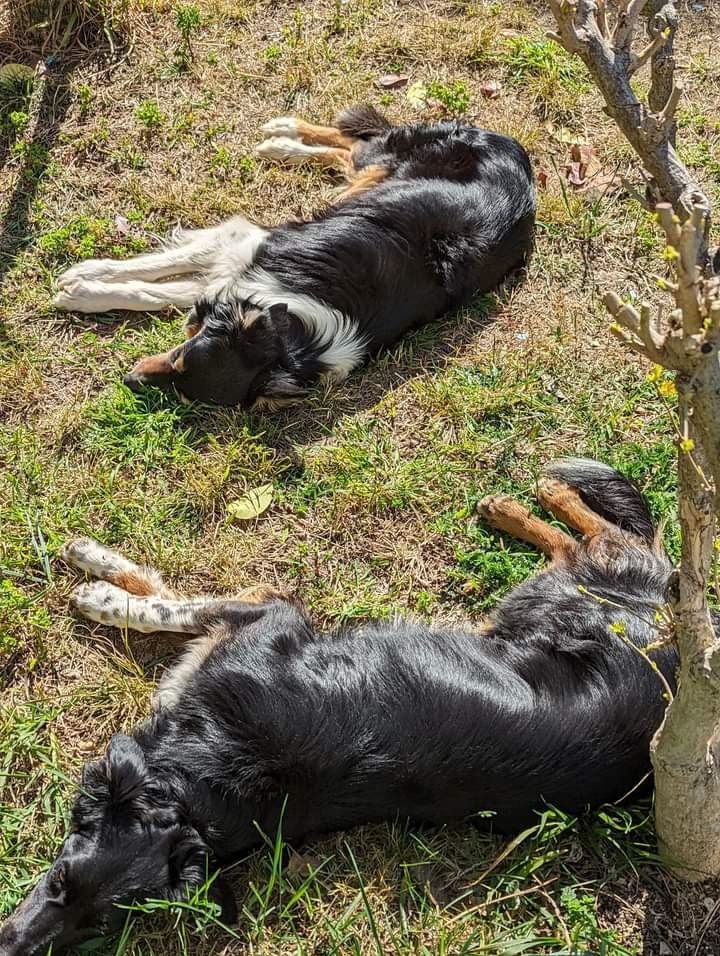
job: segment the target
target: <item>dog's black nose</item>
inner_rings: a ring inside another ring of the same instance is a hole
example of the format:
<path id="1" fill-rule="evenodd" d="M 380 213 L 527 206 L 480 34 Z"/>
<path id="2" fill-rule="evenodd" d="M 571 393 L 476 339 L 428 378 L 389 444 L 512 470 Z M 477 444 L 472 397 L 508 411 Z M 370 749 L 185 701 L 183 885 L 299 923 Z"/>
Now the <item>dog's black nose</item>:
<path id="1" fill-rule="evenodd" d="M 138 393 L 143 390 L 144 382 L 143 378 L 130 372 L 123 377 L 123 384 L 129 388 L 132 392 Z"/>

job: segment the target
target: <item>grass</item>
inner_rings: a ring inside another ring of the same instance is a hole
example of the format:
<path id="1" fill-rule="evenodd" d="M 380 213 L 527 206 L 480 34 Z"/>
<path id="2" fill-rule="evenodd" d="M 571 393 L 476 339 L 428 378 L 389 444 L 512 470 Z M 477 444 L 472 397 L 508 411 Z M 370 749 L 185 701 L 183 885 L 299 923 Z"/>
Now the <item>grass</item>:
<path id="1" fill-rule="evenodd" d="M 67 107 L 55 140 L 28 141 L 17 100 L 2 119 L 0 196 L 27 195 L 27 220 L 1 199 L 2 235 L 22 236 L 12 254 L 0 253 L 3 304 L 0 365 L 0 917 L 11 909 L 50 858 L 63 833 L 69 797 L 81 763 L 99 752 L 114 729 L 130 727 L 146 714 L 153 684 L 173 655 L 173 647 L 77 623 L 67 612 L 73 579 L 54 559 L 67 537 L 87 533 L 156 565 L 185 590 L 233 591 L 258 579 L 297 589 L 325 627 L 403 612 L 437 620 L 478 622 L 506 591 L 542 565 L 539 555 L 482 525 L 475 504 L 489 492 L 511 492 L 534 508 L 536 479 L 543 462 L 562 454 L 594 455 L 622 469 L 643 487 L 676 557 L 674 437 L 658 384 L 611 340 L 596 289 L 612 288 L 635 299 L 659 294 L 645 274 L 664 269 L 656 226 L 634 201 L 620 194 L 593 196 L 569 191 L 562 173 L 573 135 L 593 143 L 603 164 L 628 163 L 627 148 L 600 109 L 581 67 L 545 38 L 546 10 L 530 0 L 399 5 L 392 0 L 310 0 L 306 4 L 148 1 L 109 8 L 118 33 L 133 38 L 111 72 L 68 37 Z M 122 374 L 139 358 L 180 342 L 178 316 L 57 316 L 48 305 L 57 273 L 84 256 L 128 256 L 149 247 L 177 223 L 202 226 L 239 211 L 266 223 L 310 213 L 331 199 L 336 184 L 311 168 L 276 169 L 255 161 L 251 151 L 263 121 L 290 112 L 323 122 L 349 102 L 370 99 L 397 120 L 418 116 L 404 89 L 380 90 L 376 78 L 398 71 L 426 87 L 430 113 L 458 114 L 519 137 L 548 178 L 539 198 L 537 250 L 525 281 L 409 337 L 339 388 L 315 390 L 305 406 L 271 417 L 182 404 L 155 392 L 136 397 L 120 384 Z M 279 833 L 231 872 L 242 913 L 240 926 L 223 930 L 206 890 L 179 907 L 152 900 L 131 914 L 121 938 L 83 951 L 127 956 L 209 954 L 532 954 L 698 954 L 720 952 L 720 934 L 705 903 L 717 890 L 676 885 L 656 866 L 649 806 L 641 803 L 574 822 L 551 810 L 516 842 L 502 841 L 469 825 L 427 831 L 387 823 L 288 848 Z M 717 195 L 717 55 L 703 38 L 709 18 L 685 14 L 679 54 L 688 65 L 680 135 L 683 154 Z M 230 505 L 263 485 L 272 485 L 272 505 L 255 521 L 233 522 Z M 499 81 L 499 97 L 482 96 L 487 80 Z M 44 41 L 28 33 L 33 51 Z"/>

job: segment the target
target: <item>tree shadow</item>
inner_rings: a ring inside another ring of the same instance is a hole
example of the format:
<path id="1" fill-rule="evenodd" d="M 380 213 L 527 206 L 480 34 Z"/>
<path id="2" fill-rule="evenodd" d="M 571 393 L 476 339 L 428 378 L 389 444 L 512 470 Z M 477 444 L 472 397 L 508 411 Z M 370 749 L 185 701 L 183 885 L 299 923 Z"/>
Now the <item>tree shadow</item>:
<path id="1" fill-rule="evenodd" d="M 17 139 L 8 143 L 5 153 L 0 152 L 0 166 L 12 154 L 20 156 L 20 170 L 0 221 L 0 287 L 18 256 L 32 241 L 30 226 L 30 213 L 43 179 L 47 173 L 52 159 L 52 151 L 71 102 L 70 81 L 73 71 L 71 67 L 47 68 L 43 81 L 43 86 L 39 101 L 36 105 L 37 115 L 32 133 L 27 139 Z"/>
<path id="2" fill-rule="evenodd" d="M 0 295 L 5 280 L 20 254 L 33 240 L 30 224 L 31 211 L 42 183 L 51 168 L 53 150 L 72 101 L 71 83 L 74 74 L 81 65 L 106 60 L 108 30 L 97 11 L 79 1 L 76 11 L 68 3 L 64 20 L 53 0 L 35 5 L 32 21 L 28 21 L 30 5 L 17 2 L 10 3 L 6 30 L 0 38 L 0 66 L 16 63 L 35 70 L 34 90 L 28 101 L 28 132 L 7 132 L 0 134 L 0 171 L 11 158 L 18 161 L 19 171 L 7 200 L 3 203 L 0 221 Z M 29 29 L 29 22 L 42 22 L 44 12 L 48 14 L 46 28 Z M 8 338 L 7 330 L 0 317 L 0 341 Z"/>

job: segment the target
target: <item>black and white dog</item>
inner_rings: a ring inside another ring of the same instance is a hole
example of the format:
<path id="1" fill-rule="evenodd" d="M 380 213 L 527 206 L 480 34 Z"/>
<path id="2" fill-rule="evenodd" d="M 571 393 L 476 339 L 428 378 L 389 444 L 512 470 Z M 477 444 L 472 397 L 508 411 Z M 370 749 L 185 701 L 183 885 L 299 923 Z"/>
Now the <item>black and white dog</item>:
<path id="1" fill-rule="evenodd" d="M 267 229 L 238 216 L 214 228 L 180 232 L 162 251 L 125 260 L 88 260 L 61 275 L 55 303 L 61 309 L 94 312 L 116 309 L 151 310 L 173 306 L 191 311 L 186 324 L 189 340 L 168 353 L 142 360 L 124 380 L 133 389 L 145 384 L 174 387 L 187 398 L 229 405 L 276 405 L 300 399 L 311 381 L 324 374 L 340 381 L 381 347 L 394 343 L 409 329 L 431 321 L 493 287 L 524 261 L 532 245 L 535 205 L 532 171 L 526 151 L 513 139 L 453 122 L 394 127 L 370 106 L 343 112 L 334 127 L 317 127 L 292 118 L 276 118 L 263 128 L 268 138 L 257 148 L 261 156 L 281 162 L 315 161 L 341 170 L 351 183 L 339 203 L 309 219 Z"/>
<path id="2" fill-rule="evenodd" d="M 231 599 L 178 600 L 156 574 L 85 538 L 66 547 L 65 561 L 101 580 L 81 585 L 73 595 L 76 609 L 89 619 L 145 632 L 168 631 L 193 637 L 180 662 L 166 673 L 157 689 L 155 715 L 128 735 L 114 735 L 104 758 L 85 766 L 72 813 L 70 831 L 53 866 L 0 930 L 0 956 L 30 956 L 121 925 L 126 914 L 119 906 L 148 898 L 178 899 L 260 842 L 259 831 L 274 836 L 281 821 L 284 838 L 294 843 L 316 833 L 397 818 L 436 823 L 466 819 L 510 833 L 531 824 L 546 801 L 570 813 L 623 798 L 650 774 L 649 743 L 666 710 L 665 688 L 675 687 L 676 651 L 668 645 L 652 654 L 666 685 L 638 649 L 657 641 L 656 616 L 672 569 L 657 538 L 646 503 L 635 487 L 607 466 L 578 458 L 554 463 L 540 487 L 540 500 L 548 510 L 586 536 L 582 542 L 531 514 L 510 498 L 487 498 L 480 508 L 490 523 L 542 549 L 551 559 L 546 569 L 508 594 L 482 629 L 435 629 L 414 623 L 382 622 L 331 635 L 319 635 L 300 604 L 267 588 L 257 588 Z M 227 922 L 235 916 L 233 895 L 218 876 L 210 888 Z"/>

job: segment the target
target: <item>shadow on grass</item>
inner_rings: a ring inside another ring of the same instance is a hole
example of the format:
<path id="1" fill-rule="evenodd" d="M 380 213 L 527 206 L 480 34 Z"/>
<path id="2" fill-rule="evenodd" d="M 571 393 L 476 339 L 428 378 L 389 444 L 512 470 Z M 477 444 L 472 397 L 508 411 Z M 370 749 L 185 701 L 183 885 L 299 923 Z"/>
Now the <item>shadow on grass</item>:
<path id="1" fill-rule="evenodd" d="M 83 64 L 98 62 L 107 54 L 107 42 L 112 32 L 93 5 L 82 0 L 58 4 L 53 0 L 11 0 L 7 28 L 0 40 L 0 66 L 15 62 L 35 69 L 35 83 L 42 86 L 28 100 L 30 133 L 13 135 L 12 128 L 3 123 L 4 132 L 0 136 L 0 171 L 12 157 L 18 159 L 19 171 L 10 195 L 3 204 L 0 222 L 0 296 L 4 281 L 20 254 L 32 241 L 30 213 L 43 180 L 51 167 L 52 153 L 72 101 L 71 84 L 73 74 Z M 0 317 L 0 341 L 9 337 Z"/>
<path id="2" fill-rule="evenodd" d="M 164 408 L 175 409 L 177 428 L 190 429 L 190 444 L 205 444 L 208 434 L 231 437 L 246 428 L 269 448 L 293 459 L 297 458 L 296 448 L 326 437 L 344 419 L 372 409 L 388 393 L 410 381 L 443 371 L 457 354 L 462 353 L 480 333 L 492 325 L 504 306 L 502 300 L 491 294 L 478 298 L 466 308 L 408 334 L 397 344 L 369 361 L 365 367 L 355 372 L 341 385 L 316 385 L 304 401 L 277 412 L 255 412 L 204 403 L 181 404 L 177 394 L 152 388 L 132 397 L 138 411 L 152 413 Z"/>
<path id="3" fill-rule="evenodd" d="M 47 70 L 43 84 L 43 88 L 37 108 L 37 117 L 32 134 L 28 139 L 6 142 L 4 151 L 0 146 L 0 166 L 13 153 L 19 156 L 21 167 L 14 188 L 5 206 L 0 226 L 0 287 L 22 250 L 33 241 L 29 225 L 30 212 L 43 179 L 51 163 L 52 151 L 71 102 L 70 81 L 73 70 L 69 68 Z"/>

